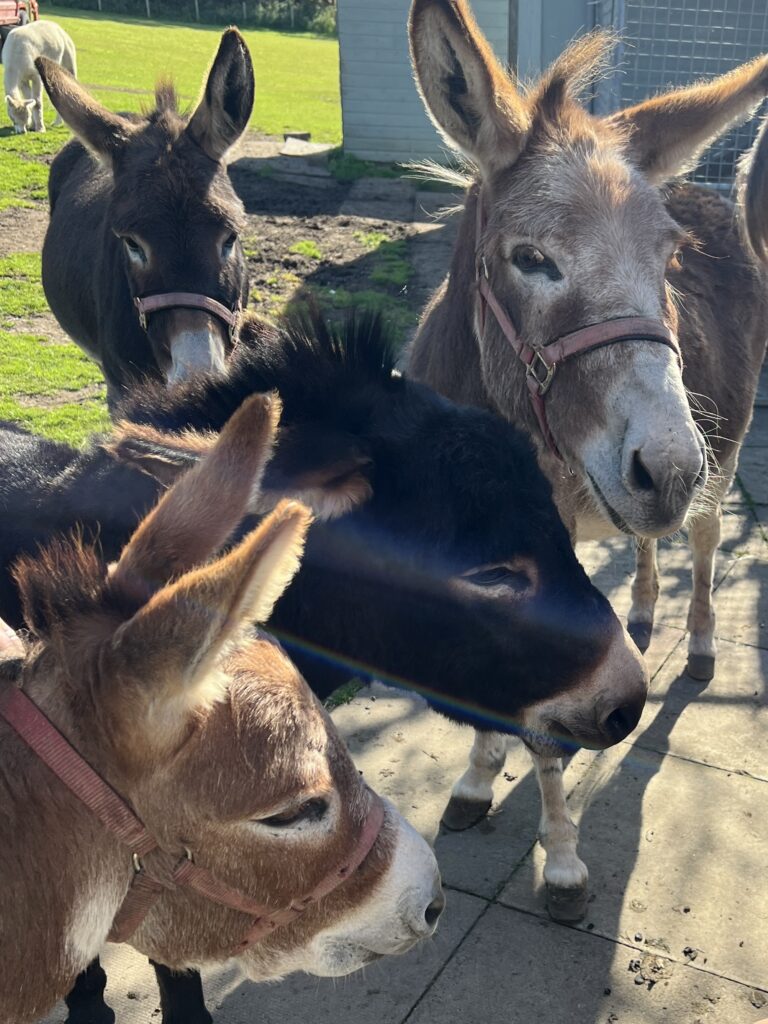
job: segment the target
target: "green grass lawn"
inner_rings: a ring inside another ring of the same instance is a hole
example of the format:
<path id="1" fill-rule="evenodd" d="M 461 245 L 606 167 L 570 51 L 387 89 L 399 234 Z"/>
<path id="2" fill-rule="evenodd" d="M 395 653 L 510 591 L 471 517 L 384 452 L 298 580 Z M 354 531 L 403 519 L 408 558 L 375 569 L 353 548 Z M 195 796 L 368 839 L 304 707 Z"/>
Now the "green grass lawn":
<path id="1" fill-rule="evenodd" d="M 35 333 L 34 317 L 47 309 L 40 279 L 40 255 L 15 253 L 0 259 L 0 418 L 10 419 L 59 439 L 79 444 L 92 432 L 108 425 L 100 370 L 72 345 L 52 344 Z M 45 17 L 59 22 L 73 38 L 77 49 L 79 79 L 111 110 L 137 110 L 152 105 L 153 88 L 158 77 L 172 77 L 185 107 L 194 104 L 222 33 L 220 28 L 183 26 L 65 11 L 46 2 Z M 337 41 L 319 36 L 254 30 L 244 33 L 256 67 L 257 93 L 251 128 L 270 134 L 291 130 L 311 131 L 314 140 L 338 143 L 341 136 Z M 61 148 L 71 134 L 65 127 L 43 134 L 14 135 L 4 113 L 0 127 L 0 208 L 40 206 L 47 196 L 48 165 L 43 161 Z M 49 126 L 56 115 L 47 102 L 46 121 Z"/>
<path id="2" fill-rule="evenodd" d="M 167 23 L 115 18 L 90 12 L 79 14 L 46 3 L 45 17 L 57 22 L 74 38 L 78 59 L 78 77 L 110 110 L 138 110 L 149 101 L 158 76 L 171 77 L 185 103 L 193 104 L 200 92 L 203 75 L 215 54 L 221 28 L 183 26 Z M 253 58 L 256 80 L 256 99 L 251 128 L 273 135 L 292 130 L 310 131 L 314 141 L 341 142 L 338 41 L 308 34 L 283 33 L 269 30 L 248 30 L 243 33 Z M 116 90 L 139 90 L 134 93 Z"/>

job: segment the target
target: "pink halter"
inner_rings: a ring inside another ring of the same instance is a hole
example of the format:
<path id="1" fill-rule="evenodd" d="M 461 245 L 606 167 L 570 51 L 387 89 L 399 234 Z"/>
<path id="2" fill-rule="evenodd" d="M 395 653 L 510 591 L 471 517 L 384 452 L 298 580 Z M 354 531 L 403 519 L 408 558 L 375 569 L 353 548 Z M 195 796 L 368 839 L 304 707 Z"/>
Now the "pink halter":
<path id="1" fill-rule="evenodd" d="M 562 461 L 562 457 L 548 424 L 544 399 L 559 364 L 575 355 L 607 345 L 625 341 L 650 341 L 665 345 L 674 350 L 682 367 L 682 359 L 678 341 L 675 335 L 663 322 L 643 317 L 625 317 L 588 325 L 561 336 L 541 347 L 530 346 L 520 336 L 511 319 L 494 294 L 490 285 L 487 263 L 480 247 L 485 227 L 485 219 L 481 192 L 478 188 L 476 199 L 477 206 L 476 229 L 476 279 L 478 294 L 478 319 L 480 334 L 484 334 L 489 308 L 514 352 L 526 367 L 526 383 L 543 439 L 551 452 Z"/>
<path id="2" fill-rule="evenodd" d="M 131 853 L 134 872 L 131 884 L 113 922 L 108 938 L 112 942 L 125 942 L 139 927 L 164 890 L 189 887 L 210 901 L 240 912 L 248 917 L 243 939 L 229 952 L 234 956 L 299 916 L 310 906 L 344 883 L 364 861 L 380 834 L 385 816 L 383 802 L 369 789 L 370 805 L 362 830 L 345 860 L 334 868 L 310 892 L 290 901 L 288 906 L 275 910 L 258 903 L 245 893 L 222 882 L 205 869 L 195 865 L 188 849 L 181 855 L 164 851 L 127 804 L 78 753 L 29 697 L 15 685 L 0 687 L 0 715 L 37 756 Z"/>
<path id="3" fill-rule="evenodd" d="M 235 309 L 231 310 L 218 301 L 208 297 L 194 293 L 178 292 L 171 292 L 142 297 L 135 297 L 133 301 L 138 312 L 140 325 L 145 332 L 147 330 L 148 320 L 148 314 L 162 309 L 173 308 L 188 308 L 201 309 L 214 315 L 228 325 L 230 340 L 234 346 L 238 326 L 242 310 L 239 301 Z"/>

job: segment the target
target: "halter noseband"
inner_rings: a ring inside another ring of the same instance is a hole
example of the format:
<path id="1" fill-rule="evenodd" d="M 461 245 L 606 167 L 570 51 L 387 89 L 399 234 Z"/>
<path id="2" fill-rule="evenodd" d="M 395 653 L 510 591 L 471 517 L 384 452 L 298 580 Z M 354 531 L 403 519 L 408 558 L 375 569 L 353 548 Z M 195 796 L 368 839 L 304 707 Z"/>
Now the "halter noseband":
<path id="1" fill-rule="evenodd" d="M 558 365 L 567 359 L 587 351 L 623 341 L 648 341 L 662 344 L 674 350 L 682 370 L 682 359 L 677 336 L 660 320 L 642 317 L 627 317 L 609 320 L 585 326 L 556 338 L 543 346 L 534 347 L 526 343 L 519 334 L 511 319 L 494 294 L 490 284 L 487 262 L 481 248 L 481 241 L 485 228 L 485 220 L 481 189 L 476 192 L 477 211 L 476 222 L 476 279 L 478 294 L 478 322 L 480 335 L 484 334 L 487 318 L 487 309 L 491 310 L 502 332 L 516 355 L 526 367 L 526 382 L 533 407 L 543 438 L 548 448 L 559 460 L 564 461 L 548 424 L 544 398 L 551 384 Z"/>
<path id="2" fill-rule="evenodd" d="M 230 887 L 194 863 L 189 849 L 180 856 L 163 850 L 129 806 L 81 756 L 29 697 L 17 686 L 7 685 L 0 688 L 0 715 L 36 755 L 131 853 L 134 874 L 129 888 L 111 926 L 107 941 L 124 942 L 137 930 L 164 890 L 188 887 L 212 902 L 242 913 L 250 918 L 244 937 L 229 953 L 234 956 L 299 916 L 310 906 L 345 882 L 361 865 L 371 850 L 383 826 L 385 814 L 383 802 L 373 791 L 368 790 L 370 805 L 363 827 L 349 855 L 322 879 L 313 890 L 278 910 L 273 910 L 257 902 L 240 890 Z"/>
<path id="3" fill-rule="evenodd" d="M 146 332 L 148 323 L 148 315 L 158 310 L 170 308 L 185 308 L 200 309 L 210 313 L 228 325 L 231 345 L 235 344 L 236 333 L 242 311 L 239 299 L 233 311 L 215 299 L 200 294 L 181 292 L 170 292 L 141 297 L 134 297 L 134 304 L 138 312 L 140 326 Z"/>

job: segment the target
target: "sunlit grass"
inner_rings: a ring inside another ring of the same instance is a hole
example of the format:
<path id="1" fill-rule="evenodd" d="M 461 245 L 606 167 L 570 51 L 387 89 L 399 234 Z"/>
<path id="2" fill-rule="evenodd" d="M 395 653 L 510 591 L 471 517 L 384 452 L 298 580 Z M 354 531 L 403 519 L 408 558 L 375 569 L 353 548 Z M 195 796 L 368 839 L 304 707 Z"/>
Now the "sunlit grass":
<path id="1" fill-rule="evenodd" d="M 46 4 L 45 16 L 61 24 L 73 39 L 77 50 L 79 78 L 109 109 L 135 111 L 149 102 L 156 81 L 161 75 L 172 78 L 185 105 L 193 104 L 200 92 L 203 75 L 215 54 L 222 29 L 217 27 L 191 26 L 99 15 L 95 11 L 79 14 Z M 311 132 L 314 140 L 338 143 L 341 139 L 338 41 L 332 38 L 267 30 L 245 30 L 243 34 L 252 55 L 257 82 L 256 101 L 250 127 L 269 134 L 300 130 Z"/>
<path id="2" fill-rule="evenodd" d="M 39 254 L 26 254 L 22 253 L 0 258 L 0 317 L 17 317 L 28 316 L 43 312 L 48 308 L 41 282 L 41 258 Z"/>

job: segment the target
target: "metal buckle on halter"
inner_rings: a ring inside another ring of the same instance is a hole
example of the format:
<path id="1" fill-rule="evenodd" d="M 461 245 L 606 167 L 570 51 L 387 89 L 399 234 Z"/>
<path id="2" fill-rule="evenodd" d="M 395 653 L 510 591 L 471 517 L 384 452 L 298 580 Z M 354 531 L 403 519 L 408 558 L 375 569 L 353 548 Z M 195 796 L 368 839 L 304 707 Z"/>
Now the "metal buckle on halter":
<path id="1" fill-rule="evenodd" d="M 526 366 L 526 375 L 534 380 L 538 387 L 538 393 L 541 397 L 546 393 L 550 386 L 556 370 L 556 364 L 549 364 L 544 358 L 540 351 L 537 348 L 534 352 L 530 362 Z M 539 368 L 543 367 L 543 375 Z"/>
<path id="2" fill-rule="evenodd" d="M 137 309 L 140 328 L 146 332 L 147 328 L 147 317 L 142 305 L 141 298 L 139 297 L 134 297 L 134 304 Z"/>
<path id="3" fill-rule="evenodd" d="M 232 318 L 229 325 L 229 332 L 230 342 L 233 348 L 235 347 L 237 340 L 237 333 L 242 314 L 242 306 L 239 301 L 232 312 Z"/>

